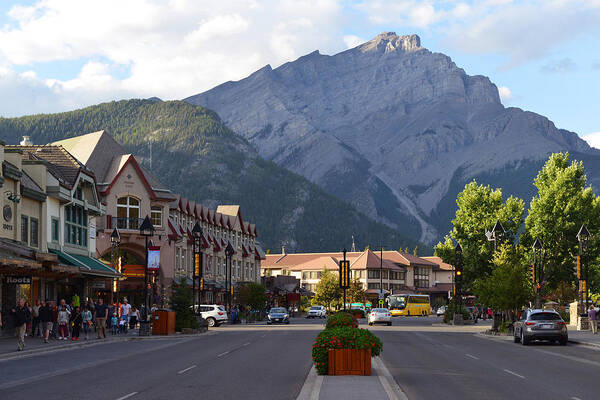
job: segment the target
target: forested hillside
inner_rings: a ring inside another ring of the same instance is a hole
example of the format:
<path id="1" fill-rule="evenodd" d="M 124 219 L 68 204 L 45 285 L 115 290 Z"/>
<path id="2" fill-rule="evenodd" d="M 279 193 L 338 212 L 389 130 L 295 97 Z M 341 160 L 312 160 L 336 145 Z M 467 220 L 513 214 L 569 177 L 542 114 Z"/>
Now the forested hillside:
<path id="1" fill-rule="evenodd" d="M 354 235 L 357 246 L 384 244 L 398 248 L 417 245 L 415 238 L 404 237 L 396 231 L 382 224 L 377 223 L 355 210 L 352 206 L 328 194 L 304 178 L 261 158 L 249 143 L 226 127 L 215 112 L 182 101 L 166 102 L 154 100 L 128 100 L 101 104 L 70 112 L 29 116 L 17 118 L 0 118 L 0 138 L 10 144 L 17 144 L 23 135 L 29 135 L 35 144 L 41 144 L 100 130 L 105 129 L 140 159 L 145 166 L 173 191 L 212 207 L 218 204 L 241 204 L 244 218 L 257 224 L 261 241 L 266 249 L 279 251 L 281 244 L 294 251 L 314 251 L 337 250 L 351 245 L 351 235 Z M 152 166 L 150 162 L 150 141 L 152 141 Z"/>

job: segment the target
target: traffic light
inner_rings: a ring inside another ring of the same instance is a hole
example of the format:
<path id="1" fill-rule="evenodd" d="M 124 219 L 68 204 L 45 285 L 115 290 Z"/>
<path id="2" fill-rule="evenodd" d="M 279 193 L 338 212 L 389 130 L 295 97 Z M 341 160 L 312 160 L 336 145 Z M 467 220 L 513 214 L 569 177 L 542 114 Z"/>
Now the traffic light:
<path id="1" fill-rule="evenodd" d="M 456 276 L 457 280 L 460 280 L 462 277 L 462 266 L 459 262 L 456 266 L 455 271 Z"/>
<path id="2" fill-rule="evenodd" d="M 341 260 L 339 263 L 339 284 L 340 288 L 345 289 L 349 288 L 350 286 L 350 262 L 347 260 Z"/>
<path id="3" fill-rule="evenodd" d="M 194 275 L 196 276 L 200 276 L 200 255 L 199 253 L 195 253 L 194 256 L 195 256 L 194 271 Z"/>
<path id="4" fill-rule="evenodd" d="M 530 265 L 530 271 L 532 282 L 534 283 L 536 282 L 535 271 L 535 264 L 531 264 L 533 265 Z"/>
<path id="5" fill-rule="evenodd" d="M 578 255 L 577 258 L 576 271 L 578 280 L 579 278 L 580 280 L 582 276 L 581 271 L 581 256 Z"/>
<path id="6" fill-rule="evenodd" d="M 202 278 L 200 278 L 200 283 L 199 288 L 201 292 L 203 289 L 204 283 L 204 279 Z"/>

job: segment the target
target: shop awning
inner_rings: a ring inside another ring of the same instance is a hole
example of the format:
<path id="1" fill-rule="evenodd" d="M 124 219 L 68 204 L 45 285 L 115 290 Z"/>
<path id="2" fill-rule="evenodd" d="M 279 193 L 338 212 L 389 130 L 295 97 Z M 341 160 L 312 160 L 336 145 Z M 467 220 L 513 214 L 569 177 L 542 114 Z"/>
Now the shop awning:
<path id="1" fill-rule="evenodd" d="M 104 263 L 94 258 L 80 255 L 71 254 L 57 250 L 49 249 L 49 251 L 57 255 L 60 261 L 68 265 L 71 265 L 79 267 L 80 272 L 84 274 L 100 276 L 110 278 L 119 277 L 120 275 L 117 271 Z"/>

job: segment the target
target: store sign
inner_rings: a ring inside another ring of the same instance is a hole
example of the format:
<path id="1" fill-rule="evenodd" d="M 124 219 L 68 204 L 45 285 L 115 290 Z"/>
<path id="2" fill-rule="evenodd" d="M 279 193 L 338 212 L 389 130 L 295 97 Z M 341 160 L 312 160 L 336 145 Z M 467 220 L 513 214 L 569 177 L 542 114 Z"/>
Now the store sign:
<path id="1" fill-rule="evenodd" d="M 9 284 L 31 284 L 32 280 L 32 276 L 6 276 L 6 283 Z"/>
<path id="2" fill-rule="evenodd" d="M 150 270 L 156 270 L 160 269 L 160 247 L 158 246 L 151 246 L 149 247 L 148 248 L 148 262 L 147 269 Z"/>
<path id="3" fill-rule="evenodd" d="M 104 281 L 93 281 L 89 283 L 89 288 L 98 289 L 105 289 L 106 287 L 106 282 Z"/>

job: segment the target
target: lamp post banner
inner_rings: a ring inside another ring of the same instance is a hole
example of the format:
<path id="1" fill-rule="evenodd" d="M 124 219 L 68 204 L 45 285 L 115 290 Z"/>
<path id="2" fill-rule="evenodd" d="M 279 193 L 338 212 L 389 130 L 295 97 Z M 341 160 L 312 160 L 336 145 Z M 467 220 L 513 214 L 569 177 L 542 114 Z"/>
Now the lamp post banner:
<path id="1" fill-rule="evenodd" d="M 160 269 L 160 246 L 149 246 L 148 249 L 148 262 L 147 269 L 150 270 L 156 270 Z"/>

